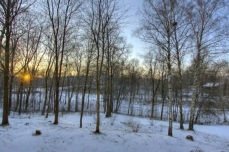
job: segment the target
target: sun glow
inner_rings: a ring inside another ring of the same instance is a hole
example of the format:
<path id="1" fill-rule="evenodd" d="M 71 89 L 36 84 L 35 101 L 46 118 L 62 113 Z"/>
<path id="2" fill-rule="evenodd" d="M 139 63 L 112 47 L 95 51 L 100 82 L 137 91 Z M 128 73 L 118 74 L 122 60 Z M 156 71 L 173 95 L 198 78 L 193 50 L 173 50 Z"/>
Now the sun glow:
<path id="1" fill-rule="evenodd" d="M 23 80 L 27 82 L 31 80 L 31 78 L 30 74 L 27 73 L 23 75 Z"/>

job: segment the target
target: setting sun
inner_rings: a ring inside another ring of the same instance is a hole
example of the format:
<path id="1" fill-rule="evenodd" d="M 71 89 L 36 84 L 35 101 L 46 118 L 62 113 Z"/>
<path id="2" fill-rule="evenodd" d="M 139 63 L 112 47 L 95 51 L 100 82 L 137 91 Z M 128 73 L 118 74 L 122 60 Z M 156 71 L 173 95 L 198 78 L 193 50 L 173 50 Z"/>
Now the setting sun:
<path id="1" fill-rule="evenodd" d="M 31 77 L 30 74 L 25 74 L 23 77 L 24 81 L 30 81 Z"/>

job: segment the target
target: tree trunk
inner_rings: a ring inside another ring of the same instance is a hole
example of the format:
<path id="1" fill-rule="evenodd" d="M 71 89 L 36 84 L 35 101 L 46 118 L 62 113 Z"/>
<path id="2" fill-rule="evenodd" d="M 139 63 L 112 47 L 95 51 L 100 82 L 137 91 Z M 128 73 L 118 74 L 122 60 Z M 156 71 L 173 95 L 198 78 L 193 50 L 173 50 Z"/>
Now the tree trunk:
<path id="1" fill-rule="evenodd" d="M 13 82 L 14 76 L 11 76 L 10 78 L 9 91 L 9 113 L 10 115 L 10 111 L 12 107 L 12 96 Z M 13 70 L 10 71 L 13 72 Z"/>
<path id="2" fill-rule="evenodd" d="M 96 105 L 96 113 L 97 111 L 96 116 L 96 128 L 95 133 L 100 133 L 100 128 L 99 130 L 100 124 L 100 83 L 99 76 L 99 72 L 98 65 L 99 67 L 98 63 L 99 65 L 98 61 L 99 61 L 97 58 L 97 67 L 96 82 L 96 98 L 97 96 Z"/>
<path id="3" fill-rule="evenodd" d="M 162 102 L 161 113 L 160 120 L 163 120 L 163 116 L 164 108 L 165 99 L 166 98 L 162 97 Z"/>
<path id="4" fill-rule="evenodd" d="M 167 60 L 168 76 L 168 98 L 169 114 L 169 120 L 168 135 L 170 136 L 174 135 L 172 133 L 173 125 L 172 127 L 173 123 L 173 119 L 172 104 L 172 75 L 171 71 L 172 73 L 171 69 L 172 71 L 171 58 L 171 51 L 170 44 L 171 46 L 170 41 L 170 31 L 168 31 L 168 45 L 167 56 Z"/>
<path id="5" fill-rule="evenodd" d="M 22 88 L 20 89 L 19 102 L 19 109 L 18 113 L 20 116 L 22 109 L 22 104 L 23 92 L 24 94 L 23 89 L 23 82 L 22 84 Z"/>
<path id="6" fill-rule="evenodd" d="M 58 66 L 59 68 L 58 64 L 59 60 L 58 62 L 58 57 L 56 57 L 55 73 L 55 99 L 54 104 L 55 102 L 54 109 L 55 116 L 54 119 L 54 124 L 58 124 L 58 120 L 59 108 L 59 73 Z"/>
<path id="7" fill-rule="evenodd" d="M 42 112 L 41 115 L 44 115 L 45 114 L 45 109 L 47 104 L 47 97 L 48 97 L 48 88 L 47 88 L 48 86 L 46 85 L 46 87 L 45 87 L 45 98 L 44 97 L 43 108 L 42 108 Z M 45 80 L 46 81 L 46 80 Z M 47 83 L 47 82 L 46 83 Z"/>
<path id="8" fill-rule="evenodd" d="M 154 109 L 155 99 L 154 94 L 152 99 L 151 106 L 151 114 L 150 118 L 153 119 L 154 115 Z"/>
<path id="9" fill-rule="evenodd" d="M 191 108 L 190 115 L 189 126 L 188 130 L 190 130 L 194 131 L 194 126 L 193 128 L 194 124 L 194 120 L 195 110 L 196 104 L 198 100 L 199 81 L 198 78 L 199 78 L 198 75 L 199 65 L 197 64 L 195 69 L 198 71 L 195 71 L 194 78 L 194 86 L 192 96 Z"/>
<path id="10" fill-rule="evenodd" d="M 5 22 L 6 31 L 6 35 L 5 40 L 6 38 L 5 45 L 5 49 L 4 72 L 4 99 L 2 120 L 2 124 L 0 125 L 9 125 L 8 117 L 9 111 L 9 79 L 9 67 L 10 47 L 10 36 L 11 38 L 10 25 L 11 27 L 10 22 L 11 6 L 11 2 L 12 1 L 8 0 L 7 5 L 6 15 Z"/>
<path id="11" fill-rule="evenodd" d="M 199 86 L 200 72 L 201 74 L 200 70 L 201 70 L 200 66 L 202 61 L 201 58 L 200 54 L 201 50 L 200 48 L 201 46 L 198 42 L 197 44 L 197 55 L 195 59 L 194 72 L 194 87 L 192 93 L 192 98 L 190 114 L 189 126 L 188 130 L 190 130 L 194 131 L 194 119 L 196 107 L 196 103 L 198 102 L 199 94 Z"/>
<path id="12" fill-rule="evenodd" d="M 80 128 L 82 128 L 82 123 L 84 110 L 85 96 L 87 88 L 88 77 L 89 71 L 90 62 L 88 60 L 87 66 L 85 78 L 83 90 L 82 95 L 82 102 L 81 106 L 80 121 Z"/>
<path id="13" fill-rule="evenodd" d="M 75 100 L 75 112 L 78 112 L 78 95 L 79 97 L 78 90 L 76 94 L 75 97 L 76 95 Z"/>
<path id="14" fill-rule="evenodd" d="M 160 120 L 163 120 L 164 104 L 165 102 L 165 94 L 164 81 L 164 64 L 163 62 L 162 68 L 161 81 L 161 91 L 162 103 L 161 112 L 161 116 Z"/>
<path id="15" fill-rule="evenodd" d="M 32 83 L 30 80 L 30 82 L 27 94 L 26 93 L 25 107 L 25 113 L 27 113 L 29 104 L 29 99 L 31 92 L 32 87 Z"/>
<path id="16" fill-rule="evenodd" d="M 169 108 L 169 122 L 168 135 L 171 136 L 172 136 L 172 127 L 173 119 L 172 104 L 172 77 L 171 72 L 170 70 L 172 69 L 167 69 L 169 70 L 168 77 L 168 98 L 169 106 L 168 104 Z"/>

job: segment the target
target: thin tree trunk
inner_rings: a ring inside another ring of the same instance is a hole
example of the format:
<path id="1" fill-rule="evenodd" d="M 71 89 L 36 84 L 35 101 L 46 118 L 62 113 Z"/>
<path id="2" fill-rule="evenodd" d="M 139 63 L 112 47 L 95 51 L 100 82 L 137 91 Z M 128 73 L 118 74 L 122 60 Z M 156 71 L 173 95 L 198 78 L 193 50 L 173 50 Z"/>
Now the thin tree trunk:
<path id="1" fill-rule="evenodd" d="M 18 113 L 20 116 L 22 109 L 22 105 L 23 91 L 23 84 L 22 87 L 20 91 L 19 100 L 19 109 Z"/>
<path id="2" fill-rule="evenodd" d="M 191 108 L 190 115 L 189 126 L 188 130 L 192 130 L 193 132 L 194 128 L 194 120 L 195 110 L 196 104 L 198 100 L 198 94 L 199 86 L 198 73 L 200 72 L 195 71 L 194 78 L 194 88 L 192 96 Z M 196 67 L 197 70 L 200 68 Z"/>
<path id="3" fill-rule="evenodd" d="M 160 120 L 163 120 L 163 116 L 164 108 L 165 99 L 166 98 L 162 97 L 162 102 L 161 113 Z"/>
<path id="4" fill-rule="evenodd" d="M 49 94 L 48 97 L 48 103 L 46 111 L 46 118 L 48 118 L 48 115 L 50 111 L 51 106 L 51 102 L 53 99 L 52 100 L 53 88 L 53 81 L 52 79 L 50 89 L 48 93 Z"/>
<path id="5" fill-rule="evenodd" d="M 55 116 L 54 119 L 54 124 L 58 124 L 58 120 L 59 108 L 59 73 L 58 66 L 59 68 L 58 64 L 59 60 L 58 62 L 58 57 L 56 57 L 55 73 L 55 99 L 54 104 L 55 102 L 54 109 Z"/>
<path id="6" fill-rule="evenodd" d="M 155 102 L 155 98 L 154 95 L 151 103 L 151 114 L 150 118 L 153 119 L 154 115 L 154 106 Z"/>
<path id="7" fill-rule="evenodd" d="M 75 91 L 74 85 L 73 88 L 69 94 L 68 101 L 68 108 L 67 109 L 69 113 L 71 110 L 71 102 L 73 95 L 74 90 Z"/>
<path id="8" fill-rule="evenodd" d="M 161 78 L 162 76 L 161 81 L 161 91 L 162 103 L 161 112 L 161 116 L 160 120 L 164 119 L 163 118 L 164 107 L 165 99 L 165 94 L 164 81 L 164 63 L 163 63 L 162 67 L 162 71 Z"/>
<path id="9" fill-rule="evenodd" d="M 14 111 L 16 112 L 17 111 L 19 107 L 20 95 L 22 94 L 23 84 L 24 83 L 20 82 L 18 92 L 17 90 L 17 95 L 15 108 Z"/>
<path id="10" fill-rule="evenodd" d="M 172 77 L 171 72 L 169 69 L 168 80 L 168 98 L 169 106 L 168 104 L 169 108 L 169 122 L 168 135 L 171 136 L 172 136 L 172 127 L 173 119 L 172 104 Z"/>
<path id="11" fill-rule="evenodd" d="M 88 61 L 87 65 L 86 74 L 85 78 L 83 91 L 82 94 L 82 102 L 81 106 L 80 121 L 80 128 L 82 128 L 82 122 L 83 118 L 84 108 L 85 96 L 87 88 L 88 77 L 89 71 L 90 62 Z"/>
<path id="12" fill-rule="evenodd" d="M 90 99 L 91 88 L 92 84 L 91 85 L 92 81 L 91 81 L 88 89 L 87 102 L 88 100 L 87 105 L 87 109 L 89 109 L 89 105 Z"/>
<path id="13" fill-rule="evenodd" d="M 45 91 L 45 96 L 43 105 L 42 112 L 41 114 L 44 115 L 45 114 L 45 110 L 47 102 L 48 92 L 47 79 L 48 78 L 44 78 L 47 80 L 45 80 L 46 84 Z"/>
<path id="14" fill-rule="evenodd" d="M 52 57 L 50 57 L 49 63 L 45 73 L 45 97 L 42 111 L 42 115 L 46 114 L 45 113 L 45 110 L 47 102 L 48 96 L 48 82 L 50 75 L 50 69 L 52 66 L 54 62 L 54 59 L 52 62 Z M 51 81 L 50 92 L 52 88 L 53 79 Z"/>
<path id="15" fill-rule="evenodd" d="M 100 133 L 100 128 L 99 130 L 100 122 L 100 87 L 99 72 L 99 67 L 98 69 L 99 64 L 99 62 L 98 64 L 99 59 L 97 59 L 97 67 L 96 82 L 96 94 L 97 98 L 96 103 L 96 112 L 97 110 L 96 118 L 97 122 L 96 120 L 96 128 L 95 133 Z"/>
<path id="16" fill-rule="evenodd" d="M 32 82 L 30 80 L 30 82 L 27 94 L 26 93 L 25 107 L 25 111 L 27 114 L 29 102 L 29 98 L 31 93 L 32 86 Z"/>
<path id="17" fill-rule="evenodd" d="M 199 105 L 196 115 L 195 120 L 195 124 L 197 124 L 200 114 L 202 107 L 202 106 L 204 102 L 200 102 Z"/>
<path id="18" fill-rule="evenodd" d="M 75 96 L 75 112 L 78 112 L 78 95 L 79 97 L 78 91 Z"/>
<path id="19" fill-rule="evenodd" d="M 2 120 L 2 124 L 0 125 L 9 125 L 8 117 L 9 111 L 9 79 L 9 67 L 10 47 L 10 40 L 11 36 L 10 27 L 11 26 L 10 23 L 11 6 L 11 2 L 12 1 L 8 0 L 7 5 L 6 15 L 5 22 L 6 31 L 6 35 L 5 40 L 6 38 L 5 45 L 5 50 L 4 73 L 4 99 Z"/>
<path id="20" fill-rule="evenodd" d="M 10 78 L 9 91 L 9 113 L 10 115 L 10 111 L 12 107 L 12 96 L 13 82 L 14 76 L 11 76 Z M 10 71 L 13 72 L 13 70 Z"/>
<path id="21" fill-rule="evenodd" d="M 172 104 L 172 76 L 171 69 L 172 71 L 171 66 L 171 53 L 170 44 L 171 46 L 170 41 L 170 36 L 169 32 L 171 31 L 168 31 L 168 44 L 167 59 L 168 76 L 168 101 L 169 105 L 168 103 L 169 109 L 169 120 L 168 135 L 170 136 L 174 135 L 172 133 L 173 126 L 172 128 L 173 123 L 173 119 Z"/>

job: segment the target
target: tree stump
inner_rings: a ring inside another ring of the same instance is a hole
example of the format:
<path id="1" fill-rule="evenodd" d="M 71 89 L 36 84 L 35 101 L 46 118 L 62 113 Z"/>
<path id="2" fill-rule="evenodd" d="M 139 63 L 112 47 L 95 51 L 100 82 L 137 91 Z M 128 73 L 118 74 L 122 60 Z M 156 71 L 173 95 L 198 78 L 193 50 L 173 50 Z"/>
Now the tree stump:
<path id="1" fill-rule="evenodd" d="M 194 141 L 193 136 L 189 135 L 188 136 L 187 134 L 186 139 L 193 141 Z"/>
<path id="2" fill-rule="evenodd" d="M 41 131 L 40 130 L 36 130 L 35 134 L 38 135 L 42 134 L 41 133 Z"/>

